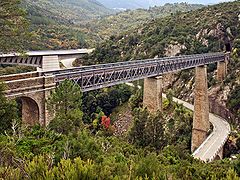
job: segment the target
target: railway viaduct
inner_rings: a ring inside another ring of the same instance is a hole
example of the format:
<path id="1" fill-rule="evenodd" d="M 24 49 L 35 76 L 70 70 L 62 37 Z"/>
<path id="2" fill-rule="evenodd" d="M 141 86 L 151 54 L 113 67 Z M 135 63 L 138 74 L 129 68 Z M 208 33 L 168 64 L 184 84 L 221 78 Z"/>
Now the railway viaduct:
<path id="1" fill-rule="evenodd" d="M 43 71 L 1 76 L 0 81 L 4 81 L 8 88 L 5 93 L 8 98 L 17 98 L 21 100 L 22 104 L 22 119 L 24 123 L 31 125 L 38 123 L 45 127 L 53 117 L 47 108 L 46 101 L 52 90 L 65 79 L 69 79 L 80 85 L 83 92 L 94 90 L 140 79 L 144 79 L 144 91 L 143 104 L 152 112 L 159 110 L 162 110 L 162 80 L 161 75 L 172 72 L 181 71 L 181 70 L 195 68 L 194 110 L 194 114 L 192 134 L 192 145 L 191 149 L 193 153 L 206 141 L 208 132 L 210 128 L 209 115 L 208 86 L 207 88 L 207 65 L 213 63 L 217 63 L 217 79 L 219 82 L 223 81 L 227 73 L 227 66 L 229 59 L 229 53 L 210 53 L 206 54 L 200 54 L 161 58 L 105 64 L 73 68 L 60 70 L 59 68 L 53 69 L 56 67 L 47 68 L 47 71 Z M 42 68 L 44 57 L 38 54 L 39 61 L 34 61 L 34 54 L 28 56 L 28 61 L 20 60 L 20 56 L 11 56 L 13 64 L 25 64 Z M 212 155 L 211 160 L 222 157 L 222 145 L 220 149 Z M 10 62 L 4 61 L 3 58 L 10 58 L 2 56 L 1 62 L 12 64 Z M 225 136 L 223 141 L 227 141 Z"/>

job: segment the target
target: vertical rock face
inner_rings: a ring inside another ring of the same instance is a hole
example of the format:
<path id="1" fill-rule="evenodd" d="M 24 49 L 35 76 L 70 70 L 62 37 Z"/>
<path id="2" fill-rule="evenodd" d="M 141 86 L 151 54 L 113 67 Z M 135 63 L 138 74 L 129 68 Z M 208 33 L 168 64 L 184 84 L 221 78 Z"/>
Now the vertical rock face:
<path id="1" fill-rule="evenodd" d="M 146 107 L 147 107 L 150 112 L 155 112 L 158 110 L 162 111 L 162 77 L 156 77 L 152 78 L 145 78 L 144 81 L 144 89 L 143 106 Z"/>
<path id="2" fill-rule="evenodd" d="M 207 133 L 210 127 L 209 118 L 209 106 L 208 95 L 207 88 L 208 90 L 207 83 L 207 70 L 206 66 L 199 66 L 201 67 L 196 67 L 195 81 L 194 100 L 194 115 L 193 119 L 192 140 L 192 146 L 191 148 L 192 152 L 196 150 L 202 143 L 206 138 L 207 137 Z"/>

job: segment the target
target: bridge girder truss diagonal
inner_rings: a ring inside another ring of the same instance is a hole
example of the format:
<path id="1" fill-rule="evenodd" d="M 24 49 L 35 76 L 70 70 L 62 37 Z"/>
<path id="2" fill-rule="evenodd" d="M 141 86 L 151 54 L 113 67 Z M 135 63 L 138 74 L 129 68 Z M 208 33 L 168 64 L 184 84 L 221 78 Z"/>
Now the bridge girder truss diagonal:
<path id="1" fill-rule="evenodd" d="M 44 72 L 43 73 L 45 76 L 50 74 L 55 76 L 55 81 L 57 84 L 61 82 L 65 79 L 69 79 L 80 85 L 83 92 L 94 90 L 119 84 L 149 77 L 153 77 L 168 73 L 192 68 L 199 66 L 205 65 L 225 60 L 225 53 L 209 53 L 207 54 L 202 54 L 171 57 L 133 61 L 115 63 L 95 65 L 63 70 Z"/>

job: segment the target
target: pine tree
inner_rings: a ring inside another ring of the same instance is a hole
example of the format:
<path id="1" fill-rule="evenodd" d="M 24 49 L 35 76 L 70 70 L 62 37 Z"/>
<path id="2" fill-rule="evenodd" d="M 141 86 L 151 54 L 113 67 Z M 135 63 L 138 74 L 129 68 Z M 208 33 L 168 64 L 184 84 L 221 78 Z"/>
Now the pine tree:
<path id="1" fill-rule="evenodd" d="M 146 124 L 145 130 L 144 135 L 145 133 L 145 138 L 146 144 L 150 146 L 155 148 L 155 149 L 159 150 L 164 147 L 165 141 L 164 134 L 164 130 L 163 125 L 164 119 L 160 111 L 155 114 L 150 116 L 147 121 Z"/>
<path id="2" fill-rule="evenodd" d="M 11 100 L 7 100 L 7 99 L 4 95 L 3 90 L 4 92 L 5 88 L 4 84 L 0 82 L 0 134 L 5 132 L 3 131 L 5 131 L 10 129 L 14 120 L 17 120 L 17 107 L 16 102 Z"/>
<path id="3" fill-rule="evenodd" d="M 130 141 L 131 141 L 136 144 L 140 146 L 145 146 L 145 138 L 144 131 L 147 119 L 148 119 L 149 114 L 147 110 L 148 109 L 143 109 L 139 108 L 134 110 L 134 122 L 132 127 L 129 133 L 129 137 Z"/>
<path id="4" fill-rule="evenodd" d="M 51 94 L 51 96 L 48 101 L 48 108 L 55 114 L 55 118 L 50 122 L 49 126 L 53 129 L 60 133 L 65 133 L 65 134 L 69 133 L 73 129 L 81 127 L 83 114 L 81 110 L 82 100 L 82 93 L 80 87 L 80 86 L 69 80 L 65 80 L 54 90 L 56 91 Z"/>

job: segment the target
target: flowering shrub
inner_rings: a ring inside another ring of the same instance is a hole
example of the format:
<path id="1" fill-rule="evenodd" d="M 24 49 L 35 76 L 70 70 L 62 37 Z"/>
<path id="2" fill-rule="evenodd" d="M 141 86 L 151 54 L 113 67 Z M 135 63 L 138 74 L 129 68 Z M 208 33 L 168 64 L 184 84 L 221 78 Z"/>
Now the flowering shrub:
<path id="1" fill-rule="evenodd" d="M 105 129 L 108 129 L 110 125 L 111 121 L 109 117 L 105 116 L 102 116 L 101 121 L 101 125 L 104 126 Z"/>

